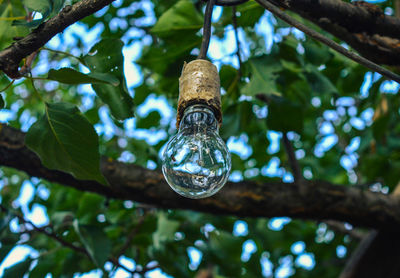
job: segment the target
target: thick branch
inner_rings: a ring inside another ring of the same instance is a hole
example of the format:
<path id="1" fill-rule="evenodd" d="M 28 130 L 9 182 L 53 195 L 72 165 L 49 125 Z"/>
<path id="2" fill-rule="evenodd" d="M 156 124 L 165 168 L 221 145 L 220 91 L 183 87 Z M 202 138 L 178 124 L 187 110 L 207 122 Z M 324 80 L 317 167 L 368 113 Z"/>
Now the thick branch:
<path id="1" fill-rule="evenodd" d="M 377 228 L 386 227 L 400 227 L 400 202 L 391 196 L 365 191 L 352 187 L 332 185 L 326 182 L 308 182 L 305 194 L 299 194 L 298 187 L 288 183 L 278 182 L 271 182 L 259 183 L 248 181 L 227 184 L 221 191 L 213 197 L 200 200 L 193 200 L 180 197 L 169 188 L 160 172 L 143 168 L 132 164 L 127 164 L 107 159 L 102 160 L 101 170 L 112 186 L 108 187 L 92 181 L 85 181 L 77 180 L 70 175 L 59 171 L 50 170 L 42 166 L 38 157 L 24 146 L 24 133 L 10 127 L 2 126 L 0 133 L 0 165 L 11 167 L 25 172 L 30 175 L 42 178 L 81 190 L 94 192 L 113 198 L 126 199 L 155 205 L 164 208 L 187 209 L 218 214 L 227 214 L 245 217 L 262 217 L 285 216 L 308 219 L 323 220 L 331 219 L 348 222 L 352 224 Z"/>
<path id="2" fill-rule="evenodd" d="M 311 37 L 323 43 L 336 51 L 358 63 L 365 66 L 370 69 L 381 74 L 386 77 L 399 83 L 400 85 L 400 76 L 390 71 L 367 59 L 348 50 L 339 44 L 319 33 L 308 27 L 295 19 L 284 12 L 279 8 L 270 2 L 272 0 L 256 0 L 259 4 L 268 10 L 281 19 L 300 30 Z"/>
<path id="3" fill-rule="evenodd" d="M 268 0 L 281 7 L 288 9 L 311 21 L 333 35 L 344 41 L 356 50 L 362 55 L 372 61 L 379 64 L 396 65 L 400 65 L 400 50 L 398 46 L 400 42 L 400 19 L 395 17 L 385 15 L 378 6 L 360 1 L 350 3 L 340 0 Z"/>
<path id="4" fill-rule="evenodd" d="M 358 278 L 381 277 L 394 278 L 400 276 L 400 266 L 398 262 L 400 258 L 400 240 L 397 231 L 387 230 L 372 231 L 363 239 L 357 248 L 352 254 L 348 261 L 339 278 Z M 391 195 L 399 200 L 400 192 L 400 182 Z"/>
<path id="5" fill-rule="evenodd" d="M 371 231 L 368 235 L 359 245 L 350 258 L 339 278 L 373 278 L 377 277 L 396 278 L 400 276 L 400 266 L 398 263 L 400 259 L 400 254 L 399 250 L 400 246 L 400 239 L 396 231 L 386 230 L 381 230 L 379 231 Z"/>
<path id="6" fill-rule="evenodd" d="M 33 53 L 43 46 L 53 37 L 69 26 L 85 17 L 90 15 L 113 2 L 115 0 L 82 0 L 71 6 L 66 6 L 60 13 L 38 27 L 25 37 L 17 41 L 7 48 L 0 52 L 0 69 L 10 77 L 13 78 L 20 78 L 21 74 L 19 71 L 19 64 L 22 59 Z"/>

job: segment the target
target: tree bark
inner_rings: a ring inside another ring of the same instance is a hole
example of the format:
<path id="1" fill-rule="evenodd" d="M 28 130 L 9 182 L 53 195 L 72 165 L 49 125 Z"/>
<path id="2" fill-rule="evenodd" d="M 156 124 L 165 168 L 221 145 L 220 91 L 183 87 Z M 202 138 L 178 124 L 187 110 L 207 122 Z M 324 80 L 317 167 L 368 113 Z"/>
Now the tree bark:
<path id="1" fill-rule="evenodd" d="M 378 6 L 361 1 L 349 3 L 339 0 L 268 0 L 276 5 L 294 12 L 298 14 L 302 17 L 309 20 L 323 29 L 345 42 L 356 50 L 363 56 L 376 63 L 390 65 L 400 65 L 400 19 L 395 17 L 385 15 Z"/>
<path id="2" fill-rule="evenodd" d="M 299 186 L 291 183 L 275 182 L 267 182 L 259 183 L 251 181 L 234 182 L 228 182 L 222 190 L 213 197 L 199 200 L 186 199 L 173 192 L 166 183 L 160 171 L 147 169 L 131 164 L 123 163 L 106 158 L 102 159 L 101 170 L 111 186 L 105 186 L 93 181 L 86 181 L 78 180 L 66 173 L 45 168 L 36 154 L 29 150 L 24 144 L 24 133 L 8 126 L 0 126 L 0 165 L 14 168 L 25 172 L 29 175 L 41 178 L 80 190 L 94 192 L 111 198 L 126 199 L 149 204 L 163 208 L 186 209 L 217 214 L 225 214 L 243 217 L 265 217 L 286 216 L 303 219 L 324 220 L 335 220 L 348 222 L 356 226 L 363 226 L 375 228 L 388 228 L 396 229 L 400 227 L 400 204 L 399 200 L 388 195 L 372 192 L 349 186 L 334 185 L 324 181 L 305 181 L 305 190 L 300 193 Z"/>
<path id="3" fill-rule="evenodd" d="M 290 10 L 311 21 L 348 44 L 362 55 L 375 63 L 400 66 L 400 19 L 386 15 L 376 6 L 360 1 L 349 3 L 339 0 L 268 0 L 276 5 Z M 0 69 L 11 78 L 20 78 L 19 65 L 22 59 L 33 53 L 43 46 L 54 36 L 72 24 L 87 16 L 92 14 L 114 1 L 115 0 L 82 0 L 71 6 L 67 6 L 57 15 L 41 25 L 24 38 L 19 40 L 0 52 Z"/>
<path id="4" fill-rule="evenodd" d="M 371 231 L 360 243 L 359 245 L 348 260 L 339 278 L 372 278 L 376 277 L 395 278 L 400 277 L 400 239 L 398 235 L 398 231 L 395 231 L 387 229 L 383 229 L 378 231 L 376 230 Z M 400 200 L 400 182 L 392 193 L 392 197 Z"/>
<path id="5" fill-rule="evenodd" d="M 9 47 L 0 52 L 0 69 L 6 74 L 13 79 L 22 77 L 19 71 L 19 65 L 22 59 L 33 53 L 43 46 L 53 37 L 64 30 L 66 28 L 76 22 L 94 13 L 113 2 L 115 0 L 82 0 L 71 6 L 65 6 L 61 12 L 57 15 L 40 25 L 25 37 L 15 42 Z"/>
<path id="6" fill-rule="evenodd" d="M 359 245 L 352 256 L 351 256 L 339 278 L 374 278 L 378 277 L 387 278 L 398 278 L 400 275 L 400 239 L 398 235 L 398 231 L 381 230 L 379 231 L 372 231 L 367 236 Z"/>

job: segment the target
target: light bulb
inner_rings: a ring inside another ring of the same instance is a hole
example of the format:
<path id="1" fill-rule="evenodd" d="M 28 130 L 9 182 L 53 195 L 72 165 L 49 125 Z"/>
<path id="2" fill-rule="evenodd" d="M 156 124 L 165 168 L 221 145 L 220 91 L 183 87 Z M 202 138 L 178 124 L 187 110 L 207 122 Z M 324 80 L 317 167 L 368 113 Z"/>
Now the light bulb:
<path id="1" fill-rule="evenodd" d="M 218 131 L 219 127 L 215 115 L 208 106 L 196 104 L 186 108 L 179 126 L 178 133 L 170 139 L 163 154 L 163 163 L 162 170 L 165 178 L 171 188 L 179 194 L 185 197 L 196 199 L 208 197 L 219 191 L 227 181 L 231 168 L 231 157 L 226 145 L 219 135 Z"/>

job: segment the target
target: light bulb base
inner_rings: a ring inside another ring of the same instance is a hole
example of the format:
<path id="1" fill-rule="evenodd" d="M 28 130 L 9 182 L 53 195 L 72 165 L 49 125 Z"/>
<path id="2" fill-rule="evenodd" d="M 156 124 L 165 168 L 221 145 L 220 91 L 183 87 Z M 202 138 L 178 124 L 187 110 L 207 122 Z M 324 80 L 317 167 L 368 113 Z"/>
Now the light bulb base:
<path id="1" fill-rule="evenodd" d="M 177 120 L 176 124 L 178 128 L 184 114 L 185 109 L 190 106 L 197 104 L 202 104 L 208 106 L 213 112 L 220 126 L 222 122 L 221 102 L 220 85 L 220 80 L 216 66 L 206 60 L 198 59 L 184 64 L 181 76 L 179 79 L 179 96 L 177 112 Z"/>

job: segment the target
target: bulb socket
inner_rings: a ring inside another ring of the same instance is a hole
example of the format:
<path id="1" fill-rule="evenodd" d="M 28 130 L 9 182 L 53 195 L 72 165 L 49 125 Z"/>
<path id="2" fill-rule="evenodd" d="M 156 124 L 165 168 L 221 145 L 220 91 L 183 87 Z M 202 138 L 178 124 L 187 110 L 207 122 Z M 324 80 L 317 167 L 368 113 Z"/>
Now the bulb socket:
<path id="1" fill-rule="evenodd" d="M 217 68 L 209 61 L 201 59 L 198 59 L 184 64 L 181 76 L 179 79 L 179 94 L 176 125 L 179 129 L 179 125 L 184 113 L 185 109 L 190 106 L 197 104 L 207 105 L 213 112 L 220 126 L 222 122 L 221 102 L 220 85 L 220 80 Z"/>

